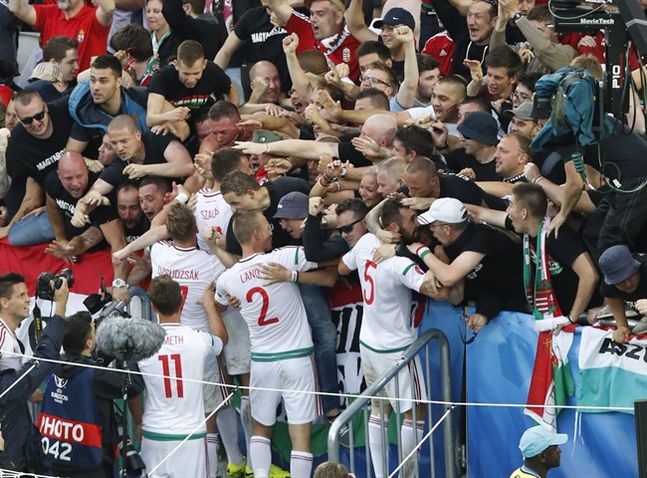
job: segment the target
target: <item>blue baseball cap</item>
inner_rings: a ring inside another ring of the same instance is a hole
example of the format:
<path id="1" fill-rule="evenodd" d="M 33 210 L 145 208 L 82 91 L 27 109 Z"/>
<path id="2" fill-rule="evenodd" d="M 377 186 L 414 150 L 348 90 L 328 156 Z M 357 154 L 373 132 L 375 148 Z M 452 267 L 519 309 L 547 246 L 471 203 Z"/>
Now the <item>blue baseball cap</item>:
<path id="1" fill-rule="evenodd" d="M 523 434 L 518 445 L 524 458 L 530 458 L 538 455 L 551 445 L 562 445 L 568 441 L 568 435 L 553 432 L 542 426 L 535 426 L 526 430 Z"/>
<path id="2" fill-rule="evenodd" d="M 287 194 L 281 198 L 277 207 L 277 211 L 273 217 L 276 219 L 302 219 L 308 216 L 309 197 L 302 192 L 294 191 Z"/>
<path id="3" fill-rule="evenodd" d="M 398 7 L 389 9 L 382 19 L 374 22 L 373 26 L 378 29 L 382 29 L 383 25 L 393 26 L 404 25 L 408 26 L 411 30 L 415 30 L 415 22 L 414 18 L 410 12 L 403 8 Z"/>

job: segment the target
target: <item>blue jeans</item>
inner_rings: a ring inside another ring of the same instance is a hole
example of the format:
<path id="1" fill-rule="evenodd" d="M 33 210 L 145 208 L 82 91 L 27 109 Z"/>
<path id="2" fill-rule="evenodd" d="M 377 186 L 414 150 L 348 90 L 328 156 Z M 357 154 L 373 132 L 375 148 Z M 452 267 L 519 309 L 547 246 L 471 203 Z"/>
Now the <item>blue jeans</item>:
<path id="1" fill-rule="evenodd" d="M 50 242 L 55 239 L 54 233 L 51 227 L 47 212 L 43 212 L 38 215 L 32 215 L 17 222 L 10 228 L 8 238 L 11 245 L 16 246 L 27 246 Z"/>
<path id="2" fill-rule="evenodd" d="M 298 283 L 312 333 L 314 345 L 316 366 L 319 381 L 320 391 L 331 393 L 339 393 L 338 387 L 336 353 L 337 331 L 331 319 L 330 310 L 323 288 L 315 285 Z M 324 413 L 339 407 L 339 396 L 321 396 Z"/>

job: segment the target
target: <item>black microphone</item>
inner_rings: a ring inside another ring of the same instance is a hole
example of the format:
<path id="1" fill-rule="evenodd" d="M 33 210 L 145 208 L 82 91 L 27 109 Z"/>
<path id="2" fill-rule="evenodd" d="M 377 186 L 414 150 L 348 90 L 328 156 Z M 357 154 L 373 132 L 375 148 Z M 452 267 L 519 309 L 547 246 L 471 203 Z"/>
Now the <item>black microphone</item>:
<path id="1" fill-rule="evenodd" d="M 157 353 L 163 343 L 166 333 L 164 329 L 159 324 L 143 319 L 127 319 L 110 317 L 101 321 L 96 333 L 97 350 L 101 353 L 123 361 L 139 361 L 147 358 Z"/>

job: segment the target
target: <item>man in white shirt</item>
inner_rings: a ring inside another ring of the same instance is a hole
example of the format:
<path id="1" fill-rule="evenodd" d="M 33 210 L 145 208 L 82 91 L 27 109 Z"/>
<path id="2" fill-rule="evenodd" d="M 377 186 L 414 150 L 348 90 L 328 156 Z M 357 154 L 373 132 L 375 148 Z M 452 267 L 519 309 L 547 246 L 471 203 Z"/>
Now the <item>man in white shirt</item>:
<path id="1" fill-rule="evenodd" d="M 22 357 L 11 354 L 22 354 L 21 346 L 16 336 L 16 330 L 22 321 L 29 316 L 29 307 L 30 299 L 28 293 L 28 289 L 22 275 L 15 273 L 9 273 L 0 277 L 0 372 L 9 369 L 19 370 L 22 364 Z"/>
<path id="2" fill-rule="evenodd" d="M 234 297 L 241 303 L 240 312 L 249 326 L 251 345 L 251 389 L 250 393 L 251 411 L 254 422 L 250 450 L 255 478 L 268 478 L 271 461 L 270 439 L 276 418 L 276 409 L 282 398 L 285 404 L 293 450 L 291 454 L 290 470 L 292 478 L 309 478 L 312 467 L 312 455 L 310 445 L 311 422 L 317 414 L 317 401 L 315 397 L 316 380 L 312 354 L 314 349 L 305 309 L 296 284 L 299 272 L 317 268 L 318 264 L 307 261 L 302 247 L 285 247 L 266 254 L 272 245 L 272 228 L 260 210 L 238 213 L 233 223 L 234 233 L 242 248 L 242 259 L 218 278 L 216 300 L 223 305 L 228 304 L 227 294 Z M 267 284 L 262 277 L 263 265 L 277 263 L 292 271 L 292 281 Z"/>
<path id="3" fill-rule="evenodd" d="M 410 258 L 395 256 L 377 264 L 372 253 L 382 244 L 374 234 L 366 233 L 341 260 L 338 267 L 339 274 L 346 275 L 357 269 L 362 287 L 364 304 L 362 325 L 360 331 L 360 353 L 367 386 L 392 368 L 401 358 L 402 353 L 414 342 L 418 334 L 417 314 L 412 313 L 412 290 L 431 296 L 434 292 L 431 287 L 432 277 L 425 274 Z M 418 404 L 414 423 L 413 409 L 416 399 L 426 399 L 424 378 L 419 358 L 417 358 L 399 372 L 397 393 L 395 379 L 389 382 L 384 391 L 390 402 L 384 405 L 387 424 L 392 405 L 406 416 L 400 430 L 403 456 L 407 456 L 421 439 L 424 425 L 424 408 Z M 396 199 L 384 204 L 380 221 L 389 232 L 409 237 L 416 228 L 416 212 L 400 205 Z M 376 478 L 383 478 L 385 466 L 382 457 L 382 422 L 379 400 L 373 400 L 368 429 L 371 457 Z M 416 463 L 411 459 L 405 466 L 405 470 Z M 404 400 L 395 403 L 394 396 Z"/>
<path id="4" fill-rule="evenodd" d="M 213 296 L 213 287 L 207 287 L 200 300 L 207 315 L 209 331 L 198 331 L 181 323 L 182 308 L 185 303 L 180 285 L 168 275 L 162 275 L 153 279 L 148 293 L 160 324 L 167 333 L 160 350 L 153 356 L 139 362 L 139 368 L 143 373 L 156 375 L 143 375 L 147 390 L 142 423 L 142 456 L 149 470 L 155 467 L 183 440 L 190 434 L 189 439 L 160 467 L 150 476 L 154 477 L 177 476 L 208 476 L 206 445 L 207 428 L 204 418 L 203 395 L 203 384 L 195 381 L 185 381 L 181 379 L 202 380 L 209 357 L 220 353 L 228 338 L 227 332 L 217 311 Z"/>
<path id="5" fill-rule="evenodd" d="M 203 302 L 203 296 L 206 290 L 215 285 L 217 278 L 225 271 L 225 267 L 216 256 L 209 251 L 200 249 L 197 244 L 196 234 L 197 230 L 196 220 L 192 211 L 186 206 L 175 201 L 168 210 L 166 226 L 172 241 L 159 241 L 153 245 L 150 253 L 153 278 L 163 275 L 168 275 L 178 283 L 183 296 L 183 305 L 180 316 L 183 325 L 202 332 L 209 332 L 208 315 Z M 238 427 L 235 412 L 232 407 L 226 406 L 218 412 L 216 419 L 208 422 L 207 442 L 209 451 L 209 461 L 212 475 L 216 474 L 216 447 L 215 422 L 217 422 L 228 459 L 228 468 L 238 470 L 243 469 L 244 461 L 238 446 Z M 220 386 L 205 386 L 203 390 L 205 412 L 210 413 L 225 399 L 226 393 Z M 204 381 L 221 383 L 223 374 L 219 369 L 219 363 L 216 354 L 211 354 L 204 369 Z M 235 310 L 227 313 L 236 314 Z"/>

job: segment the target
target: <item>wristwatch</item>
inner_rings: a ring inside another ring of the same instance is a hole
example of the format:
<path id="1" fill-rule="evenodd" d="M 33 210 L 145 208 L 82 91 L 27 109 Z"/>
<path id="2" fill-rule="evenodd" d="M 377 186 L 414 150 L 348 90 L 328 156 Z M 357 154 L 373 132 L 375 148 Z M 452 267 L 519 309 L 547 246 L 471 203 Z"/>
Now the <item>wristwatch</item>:
<path id="1" fill-rule="evenodd" d="M 524 16 L 521 12 L 516 12 L 518 13 L 513 14 L 511 18 L 515 23 L 521 18 Z"/>
<path id="2" fill-rule="evenodd" d="M 127 287 L 127 283 L 124 279 L 118 278 L 117 278 L 113 280 L 112 285 L 113 288 L 123 288 Z"/>

